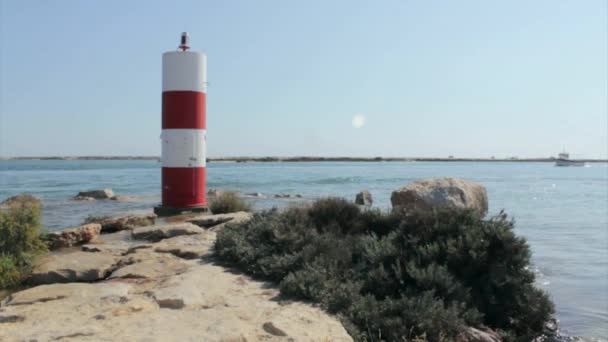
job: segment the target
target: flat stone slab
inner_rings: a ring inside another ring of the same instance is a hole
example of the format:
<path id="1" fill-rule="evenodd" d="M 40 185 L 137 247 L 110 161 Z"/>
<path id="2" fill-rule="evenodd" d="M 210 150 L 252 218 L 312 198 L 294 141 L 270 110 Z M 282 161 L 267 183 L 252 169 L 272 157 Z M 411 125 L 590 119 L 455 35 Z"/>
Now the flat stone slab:
<path id="1" fill-rule="evenodd" d="M 115 217 L 103 219 L 98 222 L 101 226 L 101 234 L 111 233 L 123 230 L 128 230 L 140 227 L 154 225 L 157 215 L 153 214 L 149 214 L 145 215 L 131 215 L 119 217 Z"/>
<path id="2" fill-rule="evenodd" d="M 205 230 L 191 223 L 183 222 L 181 223 L 176 223 L 138 228 L 132 230 L 132 235 L 133 239 L 150 241 L 154 242 L 173 237 L 183 235 L 201 234 Z"/>
<path id="3" fill-rule="evenodd" d="M 117 260 L 115 256 L 109 254 L 95 253 L 77 251 L 63 254 L 50 255 L 44 258 L 42 262 L 33 271 L 27 282 L 34 285 L 43 284 L 96 281 L 104 278 L 111 273 Z"/>
<path id="4" fill-rule="evenodd" d="M 155 253 L 145 249 L 131 254 L 120 260 L 116 270 L 107 279 L 122 278 L 134 278 L 138 279 L 145 278 L 160 278 L 183 273 L 191 267 L 179 258 L 169 254 Z"/>
<path id="5" fill-rule="evenodd" d="M 160 253 L 169 253 L 181 258 L 188 259 L 199 259 L 209 253 L 215 241 L 215 234 L 211 234 L 210 232 L 205 232 L 201 234 L 183 236 L 179 236 L 163 240 L 153 245 L 153 251 Z"/>
<path id="6" fill-rule="evenodd" d="M 68 283 L 66 284 L 58 284 L 42 285 L 18 292 L 12 294 L 3 300 L 0 306 L 4 307 L 7 306 L 28 305 L 38 303 L 42 303 L 60 300 L 68 300 L 77 298 L 84 299 L 98 298 L 112 296 L 122 297 L 127 295 L 132 285 L 124 283 L 100 283 L 96 284 L 80 283 Z"/>
<path id="7" fill-rule="evenodd" d="M 125 253 L 131 248 L 133 248 L 133 244 L 131 244 L 125 241 L 115 241 L 111 242 L 99 242 L 83 245 L 81 246 L 81 250 L 85 252 L 100 253 L 107 253 L 116 255 L 120 255 Z"/>

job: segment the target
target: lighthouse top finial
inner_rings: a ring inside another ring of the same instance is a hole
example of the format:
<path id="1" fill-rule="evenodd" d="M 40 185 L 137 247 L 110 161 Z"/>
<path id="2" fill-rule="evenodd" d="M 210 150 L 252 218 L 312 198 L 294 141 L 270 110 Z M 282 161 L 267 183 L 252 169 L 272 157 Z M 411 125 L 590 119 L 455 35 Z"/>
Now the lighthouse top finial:
<path id="1" fill-rule="evenodd" d="M 189 36 L 187 32 L 183 32 L 181 36 L 181 42 L 179 46 L 179 50 L 180 49 L 183 51 L 185 51 L 189 49 Z"/>

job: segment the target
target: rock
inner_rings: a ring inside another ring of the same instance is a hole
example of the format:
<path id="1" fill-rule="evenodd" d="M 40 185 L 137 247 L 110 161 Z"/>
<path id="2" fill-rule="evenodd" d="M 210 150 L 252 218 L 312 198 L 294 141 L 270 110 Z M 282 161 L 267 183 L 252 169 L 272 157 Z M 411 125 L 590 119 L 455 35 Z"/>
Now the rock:
<path id="1" fill-rule="evenodd" d="M 77 297 L 90 299 L 96 297 L 116 296 L 121 297 L 126 296 L 131 286 L 124 283 L 102 284 L 72 283 L 60 284 L 42 285 L 34 287 L 18 292 L 12 294 L 1 303 L 2 307 L 28 305 L 68 299 L 73 299 Z"/>
<path id="2" fill-rule="evenodd" d="M 36 197 L 29 194 L 19 194 L 6 199 L 0 203 L 0 208 L 5 209 L 16 206 L 26 206 L 30 207 L 34 206 L 39 207 L 41 206 L 41 200 Z"/>
<path id="3" fill-rule="evenodd" d="M 115 196 L 114 191 L 113 193 L 112 189 L 107 188 L 107 189 L 94 190 L 84 191 L 79 192 L 75 198 L 75 199 L 79 197 L 87 197 L 97 199 L 110 199 Z"/>
<path id="4" fill-rule="evenodd" d="M 106 254 L 77 251 L 74 252 L 56 255 L 49 255 L 45 257 L 40 265 L 36 266 L 27 282 L 34 285 L 43 284 L 79 282 L 89 282 L 104 279 L 114 269 L 117 257 Z"/>
<path id="5" fill-rule="evenodd" d="M 355 204 L 366 206 L 371 206 L 373 202 L 372 196 L 370 192 L 366 190 L 360 192 L 356 195 Z"/>
<path id="6" fill-rule="evenodd" d="M 262 327 L 263 327 L 264 331 L 265 331 L 270 334 L 276 336 L 287 336 L 287 334 L 281 329 L 276 327 L 273 322 L 265 322 Z"/>
<path id="7" fill-rule="evenodd" d="M 181 223 L 177 223 L 161 225 L 157 225 L 146 227 L 136 228 L 132 230 L 132 237 L 135 239 L 145 240 L 155 242 L 168 238 L 183 235 L 201 234 L 205 230 L 191 223 L 183 222 Z"/>
<path id="8" fill-rule="evenodd" d="M 131 237 L 131 230 L 124 230 L 113 233 L 103 234 L 98 236 L 87 244 L 81 246 L 81 250 L 85 252 L 111 254 L 117 256 L 124 256 L 139 248 L 145 248 L 143 247 L 151 248 L 152 244 L 145 241 L 133 240 Z"/>
<path id="9" fill-rule="evenodd" d="M 108 277 L 109 279 L 118 278 L 160 278 L 183 273 L 190 267 L 178 258 L 170 254 L 161 254 L 150 252 L 144 252 L 142 253 L 136 253 L 120 261 L 116 270 Z"/>
<path id="10" fill-rule="evenodd" d="M 154 244 L 153 249 L 155 252 L 162 253 L 169 253 L 181 258 L 188 259 L 199 259 L 205 255 L 207 255 L 213 246 L 216 238 L 211 234 L 206 232 L 202 234 L 179 236 L 163 240 L 161 242 Z"/>
<path id="11" fill-rule="evenodd" d="M 103 327 L 91 323 L 91 319 L 97 314 L 105 314 L 109 316 L 111 312 L 104 313 L 112 307 L 120 308 L 132 306 L 130 301 L 120 303 L 120 299 L 127 299 L 131 285 L 118 283 L 103 283 L 97 284 L 75 283 L 38 286 L 30 289 L 15 293 L 6 301 L 1 306 L 6 315 L 24 317 L 16 322 L 2 325 L 0 329 L 0 341 L 96 341 L 98 334 L 102 334 L 104 330 L 110 330 L 110 327 Z M 108 340 L 124 340 L 124 334 L 122 338 L 116 337 Z M 154 302 L 148 301 L 153 305 L 157 307 Z"/>
<path id="12" fill-rule="evenodd" d="M 544 323 L 544 327 L 543 332 L 545 336 L 550 337 L 556 336 L 559 332 L 557 319 L 553 318 L 550 318 L 549 320 Z"/>
<path id="13" fill-rule="evenodd" d="M 282 193 L 278 194 L 274 194 L 276 195 L 273 197 L 278 198 L 290 198 L 291 196 L 290 194 Z"/>
<path id="14" fill-rule="evenodd" d="M 296 194 L 295 197 L 297 198 L 301 198 L 304 197 L 300 194 Z"/>
<path id="15" fill-rule="evenodd" d="M 136 200 L 136 198 L 128 196 L 120 195 L 116 195 L 110 198 L 110 200 L 125 202 L 135 202 Z"/>
<path id="16" fill-rule="evenodd" d="M 207 193 L 208 196 L 213 197 L 219 197 L 223 192 L 223 191 L 216 189 L 209 189 Z"/>
<path id="17" fill-rule="evenodd" d="M 253 192 L 251 193 L 247 193 L 244 195 L 251 197 L 256 197 L 261 198 L 265 196 L 262 193 L 258 192 Z"/>
<path id="18" fill-rule="evenodd" d="M 49 232 L 45 237 L 49 249 L 53 250 L 66 247 L 70 247 L 87 243 L 100 234 L 101 229 L 101 225 L 96 223 L 83 224 L 82 226 L 64 229 L 60 231 Z"/>
<path id="19" fill-rule="evenodd" d="M 488 329 L 482 330 L 472 327 L 466 327 L 464 332 L 460 334 L 459 338 L 457 340 L 460 342 L 501 342 L 503 341 L 499 334 L 493 331 Z"/>
<path id="20" fill-rule="evenodd" d="M 73 197 L 73 200 L 78 201 L 95 201 L 95 198 L 91 197 L 83 196 L 77 196 Z"/>
<path id="21" fill-rule="evenodd" d="M 111 233 L 123 230 L 129 230 L 138 227 L 154 225 L 156 220 L 157 216 L 156 214 L 148 214 L 144 215 L 132 215 L 120 217 L 107 218 L 97 221 L 101 226 L 101 234 Z"/>
<path id="22" fill-rule="evenodd" d="M 21 322 L 25 320 L 25 317 L 16 315 L 9 315 L 3 316 L 5 315 L 0 315 L 0 323 L 10 323 Z"/>
<path id="23" fill-rule="evenodd" d="M 252 213 L 242 211 L 240 212 L 230 213 L 224 214 L 206 215 L 202 215 L 191 218 L 185 221 L 196 225 L 201 227 L 210 228 L 214 227 L 221 224 L 229 222 L 236 223 L 240 223 L 248 220 L 252 217 Z"/>
<path id="24" fill-rule="evenodd" d="M 203 290 L 196 285 L 195 282 L 191 281 L 187 278 L 176 278 L 178 279 L 182 279 L 182 281 L 172 279 L 160 287 L 149 292 L 161 308 L 180 309 L 184 308 L 199 309 L 203 308 L 207 309 L 219 305 L 225 305 L 225 300 L 221 297 L 215 297 L 210 301 L 206 297 Z"/>
<path id="25" fill-rule="evenodd" d="M 434 208 L 468 208 L 473 209 L 482 215 L 487 214 L 488 202 L 486 190 L 482 185 L 461 179 L 451 178 L 430 178 L 418 180 L 392 192 L 391 201 L 394 212 L 417 210 L 415 209 L 428 210 Z"/>
<path id="26" fill-rule="evenodd" d="M 98 253 L 104 253 L 117 255 L 121 255 L 126 254 L 128 250 L 138 246 L 138 245 L 134 246 L 127 242 L 122 241 L 110 242 L 106 243 L 102 241 L 95 240 L 94 243 L 90 244 L 82 245 L 81 250 L 85 252 Z"/>

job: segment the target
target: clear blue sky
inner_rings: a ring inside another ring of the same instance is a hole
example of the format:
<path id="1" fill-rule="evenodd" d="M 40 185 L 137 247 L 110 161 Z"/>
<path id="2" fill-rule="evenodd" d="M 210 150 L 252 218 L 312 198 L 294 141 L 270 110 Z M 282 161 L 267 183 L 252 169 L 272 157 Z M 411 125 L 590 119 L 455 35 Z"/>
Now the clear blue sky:
<path id="1" fill-rule="evenodd" d="M 513 156 L 527 157 L 555 155 L 564 148 L 577 157 L 608 157 L 607 1 L 603 0 L 565 1 L 556 0 L 514 1 L 351 1 L 56 1 L 0 0 L 0 156 L 39 155 L 160 155 L 161 53 L 176 49 L 181 31 L 190 31 L 192 48 L 207 51 L 209 80 L 207 116 L 209 156 L 321 155 L 330 156 Z M 365 126 L 355 129 L 350 122 L 357 113 L 366 117 Z"/>

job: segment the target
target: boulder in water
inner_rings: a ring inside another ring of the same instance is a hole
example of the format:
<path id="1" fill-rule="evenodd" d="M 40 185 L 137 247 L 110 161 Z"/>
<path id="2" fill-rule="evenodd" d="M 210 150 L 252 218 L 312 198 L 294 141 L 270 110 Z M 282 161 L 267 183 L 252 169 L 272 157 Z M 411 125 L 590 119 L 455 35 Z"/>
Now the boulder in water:
<path id="1" fill-rule="evenodd" d="M 103 199 L 110 199 L 114 197 L 115 197 L 115 195 L 112 189 L 106 188 L 108 189 L 99 189 L 95 190 L 83 191 L 79 192 L 75 198 L 73 199 L 82 200 L 86 198 Z"/>
<path id="2" fill-rule="evenodd" d="M 366 206 L 371 206 L 373 202 L 372 196 L 370 192 L 366 190 L 360 192 L 356 195 L 355 204 Z"/>
<path id="3" fill-rule="evenodd" d="M 466 208 L 475 210 L 482 216 L 486 214 L 488 209 L 488 202 L 486 189 L 482 185 L 472 182 L 455 178 L 430 178 L 418 180 L 392 192 L 391 201 L 393 208 L 395 212 L 418 210 L 429 210 L 435 208 Z"/>

